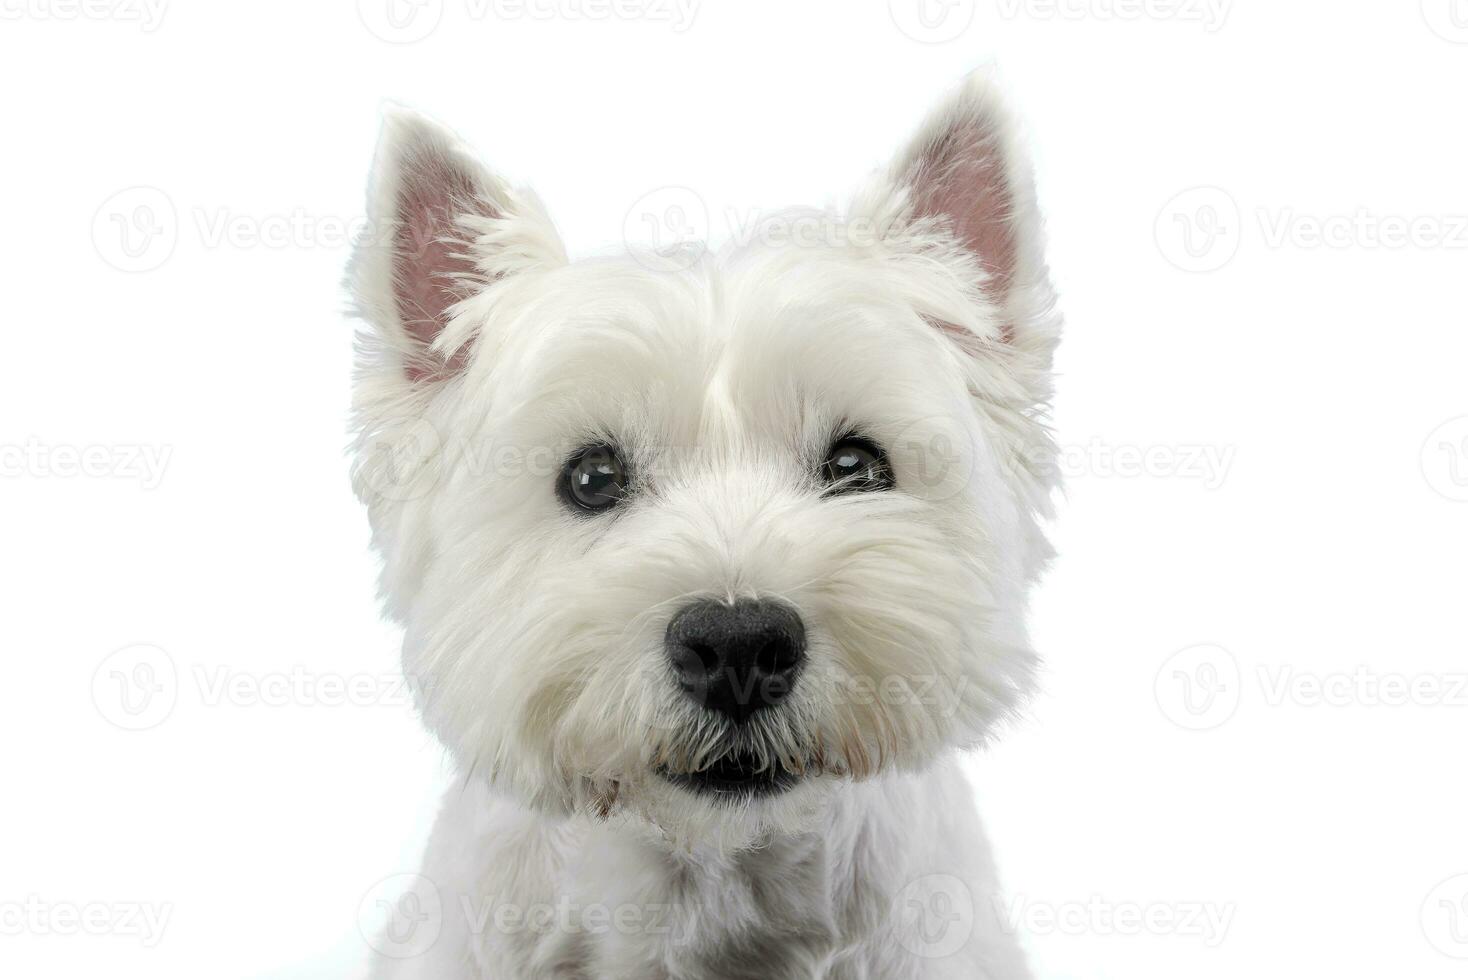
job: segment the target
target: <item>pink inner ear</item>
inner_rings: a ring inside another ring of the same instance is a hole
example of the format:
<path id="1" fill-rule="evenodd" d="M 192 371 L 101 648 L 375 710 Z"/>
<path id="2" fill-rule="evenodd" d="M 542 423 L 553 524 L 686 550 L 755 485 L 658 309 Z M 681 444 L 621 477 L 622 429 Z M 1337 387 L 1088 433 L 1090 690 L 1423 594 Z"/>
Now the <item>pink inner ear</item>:
<path id="1" fill-rule="evenodd" d="M 471 176 L 439 159 L 421 158 L 405 161 L 397 206 L 397 224 L 393 247 L 393 292 L 399 318 L 410 337 L 426 350 L 447 324 L 449 307 L 464 297 L 462 281 L 474 279 L 478 270 L 465 254 L 466 246 L 454 218 L 468 212 L 483 213 L 485 209 Z M 411 381 L 458 371 L 465 365 L 466 353 L 461 349 L 447 363 L 433 370 L 412 362 L 407 369 Z"/>
<path id="2" fill-rule="evenodd" d="M 947 129 L 925 147 L 918 158 L 912 183 L 915 208 L 920 215 L 947 216 L 958 239 L 976 254 L 990 278 L 989 289 L 1002 303 L 1017 268 L 1017 239 L 1013 223 L 1013 196 L 1000 143 L 978 120 L 969 119 Z"/>

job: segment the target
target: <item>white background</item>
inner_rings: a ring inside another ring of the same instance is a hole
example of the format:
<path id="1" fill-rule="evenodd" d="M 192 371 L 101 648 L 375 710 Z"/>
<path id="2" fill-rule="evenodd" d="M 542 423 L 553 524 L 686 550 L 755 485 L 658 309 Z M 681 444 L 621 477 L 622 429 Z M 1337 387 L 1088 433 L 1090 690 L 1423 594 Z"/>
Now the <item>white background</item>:
<path id="1" fill-rule="evenodd" d="M 1468 960 L 1468 797 L 1464 775 L 1468 501 L 1468 183 L 1468 4 L 1460 0 L 1058 0 L 811 2 L 704 0 L 691 10 L 636 0 L 601 18 L 567 0 L 540 0 L 538 15 L 461 0 L 425 0 L 394 34 L 385 2 L 134 5 L 130 0 L 0 0 L 5 146 L 0 184 L 0 263 L 5 279 L 0 392 L 0 581 L 6 637 L 0 715 L 5 770 L 0 862 L 0 974 L 9 977 L 352 977 L 366 957 L 358 906 L 383 876 L 413 869 L 446 769 L 393 683 L 398 635 L 378 620 L 365 519 L 348 488 L 344 451 L 351 336 L 339 283 L 384 97 L 405 101 L 452 123 L 500 170 L 536 185 L 577 253 L 618 246 L 642 195 L 669 185 L 694 189 L 716 237 L 749 208 L 838 201 L 906 138 L 921 114 L 971 66 L 997 59 L 1029 129 L 1067 322 L 1056 413 L 1070 484 L 1054 533 L 1061 555 L 1033 607 L 1047 688 L 1026 721 L 971 768 L 1036 972 L 1047 978 L 1461 977 Z M 118 677 L 148 682 L 155 700 L 121 704 Z M 346 705 L 323 683 L 360 684 Z M 166 915 L 161 935 L 131 915 Z"/>

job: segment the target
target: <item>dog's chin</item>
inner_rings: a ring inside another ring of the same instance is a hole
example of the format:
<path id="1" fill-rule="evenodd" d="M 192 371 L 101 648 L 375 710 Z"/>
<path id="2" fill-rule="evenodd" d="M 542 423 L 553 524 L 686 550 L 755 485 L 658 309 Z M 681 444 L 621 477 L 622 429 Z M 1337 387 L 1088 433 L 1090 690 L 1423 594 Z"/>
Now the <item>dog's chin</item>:
<path id="1" fill-rule="evenodd" d="M 655 770 L 659 777 L 677 787 L 719 805 L 729 805 L 776 797 L 786 793 L 805 780 L 805 776 L 790 770 L 777 762 L 762 766 L 752 754 L 736 752 L 722 757 L 704 768 L 694 771 L 674 771 L 663 765 Z"/>

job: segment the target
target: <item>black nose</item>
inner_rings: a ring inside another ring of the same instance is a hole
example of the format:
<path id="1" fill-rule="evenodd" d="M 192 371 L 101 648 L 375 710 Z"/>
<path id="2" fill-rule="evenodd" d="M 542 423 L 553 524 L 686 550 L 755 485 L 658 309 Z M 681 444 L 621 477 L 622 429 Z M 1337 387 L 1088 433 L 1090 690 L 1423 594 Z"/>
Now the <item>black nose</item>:
<path id="1" fill-rule="evenodd" d="M 779 703 L 788 695 L 805 657 L 805 629 L 797 611 L 783 603 L 766 600 L 740 600 L 732 604 L 705 599 L 682 609 L 669 624 L 664 643 L 682 689 L 696 702 L 741 724 L 754 712 Z"/>

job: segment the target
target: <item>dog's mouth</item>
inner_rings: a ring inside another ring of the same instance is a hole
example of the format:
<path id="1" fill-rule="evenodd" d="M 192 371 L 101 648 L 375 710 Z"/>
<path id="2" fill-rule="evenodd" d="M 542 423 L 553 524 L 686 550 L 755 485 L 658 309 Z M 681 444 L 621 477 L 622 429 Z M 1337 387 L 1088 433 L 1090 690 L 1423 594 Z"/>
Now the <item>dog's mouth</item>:
<path id="1" fill-rule="evenodd" d="M 703 769 L 684 772 L 671 770 L 665 765 L 657 767 L 657 773 L 668 782 L 697 794 L 712 796 L 720 803 L 735 803 L 753 798 L 771 796 L 783 793 L 797 784 L 803 777 L 775 761 L 764 766 L 750 753 L 736 752 L 722 757 Z"/>

